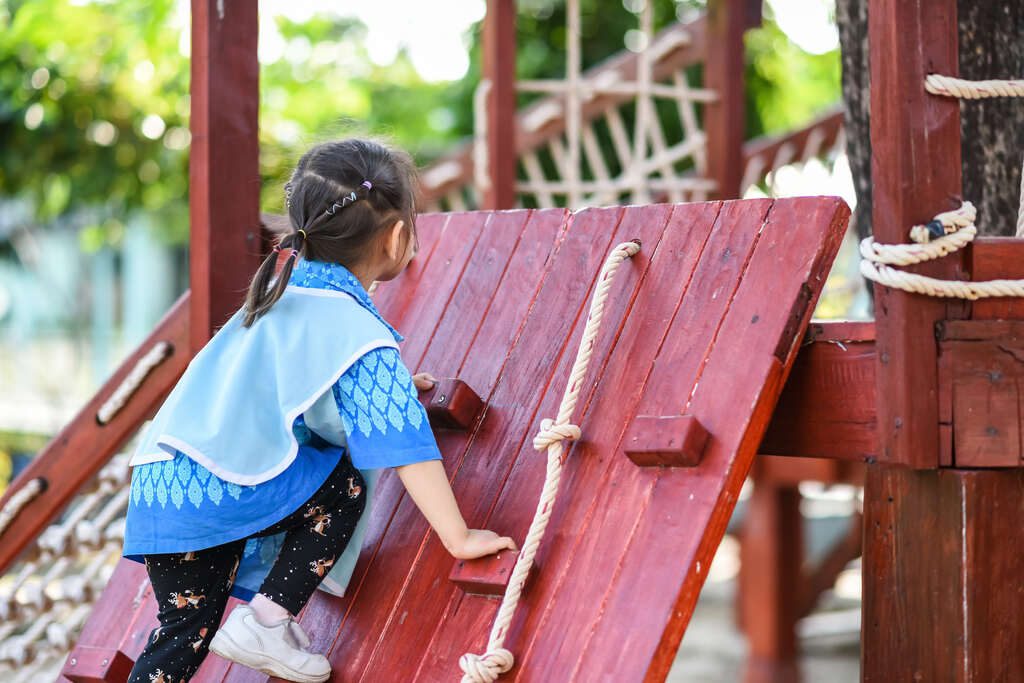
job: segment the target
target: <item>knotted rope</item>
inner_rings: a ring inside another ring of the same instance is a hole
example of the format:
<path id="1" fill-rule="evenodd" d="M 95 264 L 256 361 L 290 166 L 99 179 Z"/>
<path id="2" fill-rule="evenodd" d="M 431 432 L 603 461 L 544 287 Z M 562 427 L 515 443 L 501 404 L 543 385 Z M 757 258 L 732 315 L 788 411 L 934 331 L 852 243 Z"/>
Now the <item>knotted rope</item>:
<path id="1" fill-rule="evenodd" d="M 557 495 L 563 466 L 563 441 L 580 439 L 580 427 L 570 423 L 588 367 L 602 320 L 605 304 L 614 275 L 623 261 L 635 255 L 641 249 L 638 241 L 621 243 L 611 251 L 600 272 L 582 338 L 556 418 L 542 420 L 540 431 L 532 442 L 536 450 L 547 450 L 547 471 L 539 502 L 525 541 L 518 557 L 492 628 L 486 651 L 482 656 L 467 652 L 460 659 L 460 666 L 463 672 L 462 683 L 493 683 L 503 673 L 511 669 L 514 663 L 514 655 L 504 647 L 505 639 L 535 557 L 549 521 Z"/>
<path id="2" fill-rule="evenodd" d="M 23 486 L 8 499 L 0 511 L 0 536 L 24 507 L 39 495 L 47 489 L 47 481 L 40 476 L 32 479 Z"/>
<path id="3" fill-rule="evenodd" d="M 1024 80 L 994 80 L 972 81 L 950 77 L 938 74 L 929 74 L 925 80 L 925 88 L 927 92 L 937 95 L 965 99 L 980 99 L 996 97 L 1024 97 Z M 1016 237 L 1024 237 L 1024 165 L 1022 165 L 1022 173 L 1020 193 L 1020 199 L 1016 229 Z"/>
<path id="4" fill-rule="evenodd" d="M 130 372 L 110 396 L 97 411 L 96 418 L 97 422 L 102 425 L 108 424 L 120 411 L 150 373 L 159 365 L 170 356 L 173 351 L 173 347 L 169 342 L 160 341 L 151 348 L 145 355 L 140 358 Z"/>
<path id="5" fill-rule="evenodd" d="M 870 237 L 863 239 L 860 248 L 862 259 L 860 266 L 861 273 L 867 278 L 886 286 L 909 292 L 939 297 L 949 297 L 976 300 L 980 298 L 1009 296 L 1024 297 L 1024 280 L 948 281 L 899 270 L 891 267 L 915 264 L 942 257 L 961 249 L 972 241 L 978 232 L 974 224 L 976 209 L 970 202 L 963 202 L 958 209 L 938 214 L 929 224 L 914 226 L 909 233 L 914 244 L 878 244 Z"/>

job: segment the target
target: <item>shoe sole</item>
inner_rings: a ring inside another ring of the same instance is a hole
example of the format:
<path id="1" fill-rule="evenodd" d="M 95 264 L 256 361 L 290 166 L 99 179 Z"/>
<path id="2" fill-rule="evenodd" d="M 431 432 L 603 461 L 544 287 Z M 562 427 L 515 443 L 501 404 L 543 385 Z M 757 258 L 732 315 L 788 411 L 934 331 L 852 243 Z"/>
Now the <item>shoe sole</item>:
<path id="1" fill-rule="evenodd" d="M 274 659 L 250 651 L 240 647 L 226 634 L 222 631 L 217 631 L 209 647 L 210 651 L 221 657 L 267 674 L 273 676 L 298 683 L 322 683 L 330 678 L 331 672 L 321 676 L 310 676 L 291 669 Z"/>

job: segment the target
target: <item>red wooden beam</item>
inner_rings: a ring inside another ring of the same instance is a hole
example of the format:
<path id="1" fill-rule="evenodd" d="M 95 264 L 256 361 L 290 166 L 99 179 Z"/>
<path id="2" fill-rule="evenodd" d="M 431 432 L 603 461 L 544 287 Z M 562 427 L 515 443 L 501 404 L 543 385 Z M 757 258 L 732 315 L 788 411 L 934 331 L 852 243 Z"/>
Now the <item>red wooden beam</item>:
<path id="1" fill-rule="evenodd" d="M 252 274 L 259 265 L 262 250 L 259 213 L 258 116 L 257 5 L 256 1 L 192 0 L 190 212 L 191 349 L 196 353 L 240 305 Z"/>
<path id="2" fill-rule="evenodd" d="M 487 94 L 486 120 L 487 174 L 490 186 L 484 188 L 481 209 L 511 209 L 516 205 L 516 192 L 515 188 L 517 167 L 516 138 L 516 102 L 515 79 L 516 47 L 516 11 L 515 0 L 489 0 L 483 28 L 483 75 L 490 88 Z"/>
<path id="3" fill-rule="evenodd" d="M 155 411 L 190 361 L 188 328 L 189 296 L 186 292 L 174 305 L 149 336 L 115 371 L 97 393 L 37 456 L 10 486 L 0 500 L 0 507 L 28 481 L 41 476 L 47 483 L 47 489 L 28 504 L 3 533 L 3 541 L 0 545 L 0 575 L 4 572 L 16 558 L 72 499 L 87 480 L 95 475 L 138 429 L 139 425 Z M 103 426 L 97 422 L 97 412 L 145 354 L 159 342 L 168 342 L 172 348 L 170 356 L 154 368 L 119 412 Z"/>
<path id="4" fill-rule="evenodd" d="M 979 237 L 971 244 L 971 278 L 976 281 L 996 279 L 1024 279 L 1024 239 L 1007 237 Z M 1024 299 L 1009 297 L 973 301 L 971 315 L 972 319 L 1024 319 Z"/>
<path id="5" fill-rule="evenodd" d="M 828 458 L 857 461 L 871 461 L 877 456 L 877 449 L 874 323 L 868 322 L 819 322 L 811 323 L 759 450 L 759 454 Z"/>
<path id="6" fill-rule="evenodd" d="M 745 137 L 745 80 L 743 76 L 745 67 L 743 33 L 751 18 L 747 2 L 743 0 L 714 0 L 708 3 L 708 38 L 705 68 L 705 86 L 717 93 L 719 99 L 707 105 L 704 119 L 707 144 L 708 174 L 717 182 L 717 189 L 712 197 L 720 199 L 738 198 L 743 174 L 743 153 L 742 144 Z"/>
<path id="7" fill-rule="evenodd" d="M 927 94 L 922 86 L 925 75 L 935 72 L 955 76 L 958 72 L 958 37 L 956 0 L 914 1 L 876 0 L 870 4 L 869 19 L 871 73 L 871 127 L 873 202 L 872 220 L 875 239 L 883 243 L 904 243 L 911 225 L 926 223 L 936 214 L 953 207 L 951 198 L 961 193 L 961 171 L 959 101 Z M 941 299 L 912 295 L 880 286 L 874 288 L 876 317 L 879 450 L 878 461 L 930 469 L 939 465 L 938 392 L 935 323 L 947 317 L 947 304 Z M 912 270 L 945 279 L 963 277 L 962 259 L 957 255 L 924 264 Z M 962 317 L 954 305 L 951 317 Z"/>

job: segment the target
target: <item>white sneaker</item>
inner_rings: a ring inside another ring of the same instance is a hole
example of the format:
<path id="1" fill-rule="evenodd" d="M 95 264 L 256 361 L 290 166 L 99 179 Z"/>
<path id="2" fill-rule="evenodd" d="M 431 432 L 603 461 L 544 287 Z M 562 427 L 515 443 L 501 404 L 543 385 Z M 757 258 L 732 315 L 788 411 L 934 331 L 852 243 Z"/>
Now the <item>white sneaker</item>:
<path id="1" fill-rule="evenodd" d="M 231 613 L 223 625 L 216 633 L 210 645 L 210 650 L 221 657 L 279 678 L 300 683 L 321 683 L 330 677 L 331 667 L 326 657 L 307 651 L 310 641 L 299 625 L 290 618 L 269 627 L 262 625 L 248 605 L 239 605 Z"/>

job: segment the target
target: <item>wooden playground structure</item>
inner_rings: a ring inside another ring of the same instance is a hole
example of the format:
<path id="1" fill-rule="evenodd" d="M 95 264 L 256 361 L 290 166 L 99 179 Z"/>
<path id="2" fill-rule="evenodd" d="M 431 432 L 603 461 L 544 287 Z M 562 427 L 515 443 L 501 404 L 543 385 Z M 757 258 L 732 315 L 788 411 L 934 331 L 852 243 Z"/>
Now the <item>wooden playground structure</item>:
<path id="1" fill-rule="evenodd" d="M 465 383 L 427 397 L 443 454 L 467 520 L 525 537 L 545 475 L 545 461 L 530 442 L 544 418 L 555 417 L 605 253 L 617 244 L 637 239 L 642 246 L 616 276 L 572 423 L 583 437 L 566 448 L 561 492 L 517 612 L 501 642 L 515 654 L 515 666 L 497 680 L 652 681 L 665 679 L 746 476 L 755 482 L 743 535 L 738 617 L 751 645 L 744 680 L 752 683 L 800 681 L 795 625 L 850 560 L 863 553 L 862 681 L 1024 681 L 1024 533 L 1016 522 L 1024 512 L 1024 301 L 1008 297 L 971 301 L 927 297 L 876 285 L 874 322 L 822 322 L 809 320 L 846 227 L 849 211 L 837 198 L 734 200 L 750 184 L 781 165 L 842 144 L 842 114 L 832 113 L 787 137 L 743 143 L 743 31 L 760 23 L 760 2 L 710 1 L 708 15 L 653 35 L 649 10 L 640 19 L 648 47 L 583 72 L 570 38 L 565 82 L 519 84 L 550 96 L 516 112 L 514 0 L 488 0 L 477 140 L 440 161 L 423 176 L 432 211 L 419 220 L 421 255 L 409 271 L 374 294 L 380 310 L 409 338 L 401 350 L 407 365 Z M 30 575 L 93 574 L 120 548 L 117 522 L 129 494 L 121 449 L 159 405 L 193 355 L 232 312 L 282 219 L 259 214 L 258 172 L 257 2 L 192 1 L 191 289 L 0 500 L 0 569 L 28 588 Z M 489 651 L 488 634 L 516 557 L 455 564 L 431 534 L 394 477 L 384 477 L 350 596 L 315 595 L 300 618 L 342 681 L 442 681 L 458 677 L 462 655 Z M 909 229 L 950 208 L 961 187 L 959 101 L 925 91 L 925 76 L 958 74 L 956 1 L 871 0 L 870 7 L 874 239 L 881 244 L 906 243 Z M 80 581 L 60 595 L 0 596 L 0 656 L 13 680 L 34 680 L 45 643 L 59 654 L 58 681 L 122 682 L 155 623 L 155 602 L 141 565 L 121 560 L 109 581 Z M 863 516 L 817 567 L 805 567 L 797 484 L 803 480 L 863 483 Z M 946 280 L 988 281 L 1023 277 L 1024 239 L 978 237 L 969 248 L 907 270 Z M 210 656 L 195 681 L 266 680 L 263 675 Z M 677 102 L 685 137 L 668 141 L 650 113 L 657 96 Z M 61 630 L 57 609 L 85 623 L 77 638 Z M 619 162 L 601 159 L 596 138 L 609 135 Z M 618 109 L 636 101 L 632 140 Z M 536 160 L 541 151 L 559 162 L 555 179 Z M 686 82 L 685 69 L 704 65 L 700 87 Z M 607 207 L 508 210 L 524 204 Z M 79 549 L 96 555 L 84 569 L 74 563 Z M 569 34 L 579 36 L 578 15 L 570 12 Z M 674 162 L 693 159 L 685 173 Z"/>

